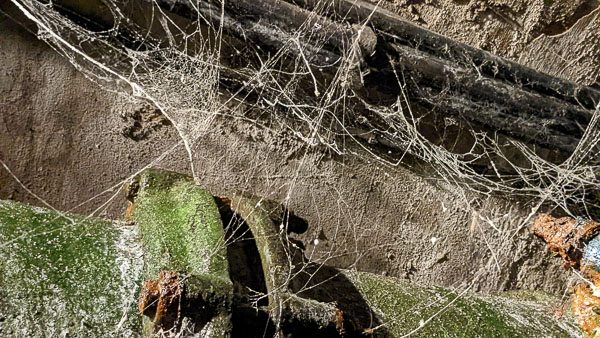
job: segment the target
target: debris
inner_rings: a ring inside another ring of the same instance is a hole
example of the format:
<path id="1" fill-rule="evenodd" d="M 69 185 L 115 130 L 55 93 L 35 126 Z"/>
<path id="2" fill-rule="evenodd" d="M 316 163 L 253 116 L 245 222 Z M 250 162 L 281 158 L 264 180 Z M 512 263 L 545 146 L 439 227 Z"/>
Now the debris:
<path id="1" fill-rule="evenodd" d="M 228 271 L 212 260 L 205 260 L 208 270 L 193 262 L 196 257 L 185 257 L 176 253 L 177 246 L 211 245 L 194 237 L 188 242 L 167 232 L 156 243 L 162 250 L 146 251 L 143 262 L 137 262 L 136 278 L 127 273 L 127 287 L 142 281 L 137 279 L 144 265 L 146 275 L 137 306 L 133 306 L 121 328 L 131 334 L 119 331 L 117 335 L 135 336 L 142 331 L 146 334 L 219 337 L 228 336 L 334 336 L 359 336 L 364 333 L 376 337 L 399 337 L 417 329 L 419 336 L 453 335 L 500 336 L 564 336 L 576 330 L 575 323 L 542 311 L 544 304 L 503 297 L 485 297 L 465 291 L 461 292 L 439 288 L 424 288 L 406 281 L 364 272 L 337 269 L 323 264 L 308 261 L 301 252 L 288 244 L 285 232 L 279 231 L 282 210 L 280 204 L 252 197 L 236 197 L 229 203 L 248 225 L 260 257 L 267 263 L 254 270 L 258 274 L 268 273 L 270 289 L 261 294 L 271 296 L 281 302 L 260 305 L 233 291 Z M 56 218 L 56 212 L 23 206 L 12 202 L 0 202 L 0 239 L 19 238 L 5 250 L 0 250 L 0 278 L 6 276 L 0 295 L 0 321 L 4 333 L 30 332 L 39 335 L 40 324 L 49 327 L 69 327 L 69 334 L 99 336 L 111 334 L 123 317 L 121 305 L 132 296 L 132 288 L 118 288 L 127 293 L 100 306 L 97 297 L 84 297 L 90 291 L 97 296 L 97 285 L 103 285 L 103 296 L 109 297 L 113 284 L 104 275 L 120 278 L 122 267 L 96 242 L 112 234 L 102 222 L 89 227 L 91 219 L 73 226 L 67 219 Z M 185 179 L 169 173 L 146 172 L 135 201 L 133 213 L 137 226 L 118 228 L 127 232 L 143 227 L 142 240 L 147 242 L 150 229 L 167 230 L 159 225 L 166 222 L 172 231 L 184 225 L 191 217 L 176 217 L 177 223 L 167 222 L 173 220 L 165 202 L 181 211 L 194 209 L 193 215 L 210 215 L 216 206 L 204 199 L 204 193 Z M 39 282 L 37 273 L 28 276 L 31 261 L 51 278 L 59 278 L 60 282 L 76 280 L 78 288 L 50 295 L 44 293 L 48 284 Z M 578 313 L 593 324 L 598 306 L 581 307 Z M 97 325 L 80 329 L 72 320 L 87 314 Z M 38 306 L 42 298 L 50 304 L 67 304 L 66 312 L 56 315 L 53 307 Z M 31 230 L 32 222 L 35 227 L 50 226 L 41 236 L 20 236 Z M 580 292 L 582 298 L 596 300 L 594 286 Z M 149 318 L 141 329 L 135 313 L 139 311 Z M 165 256 L 158 266 L 147 267 L 157 262 L 156 257 L 148 257 L 157 251 Z M 44 252 L 62 261 L 45 265 Z M 122 239 L 129 244 L 139 239 L 136 232 Z M 192 238 L 198 234 L 199 224 L 186 234 Z M 139 244 L 133 248 L 135 259 L 141 258 Z M 55 226 L 71 230 L 55 235 Z M 77 302 L 87 306 L 79 308 L 71 306 Z M 431 304 L 415 311 L 418 304 Z M 155 217 L 141 217 L 144 211 Z M 82 280 L 91 271 L 94 277 Z M 77 221 L 83 217 L 68 215 Z M 184 197 L 182 204 L 173 203 Z M 63 273 L 68 265 L 69 274 Z M 436 320 L 424 321 L 433 316 Z"/>

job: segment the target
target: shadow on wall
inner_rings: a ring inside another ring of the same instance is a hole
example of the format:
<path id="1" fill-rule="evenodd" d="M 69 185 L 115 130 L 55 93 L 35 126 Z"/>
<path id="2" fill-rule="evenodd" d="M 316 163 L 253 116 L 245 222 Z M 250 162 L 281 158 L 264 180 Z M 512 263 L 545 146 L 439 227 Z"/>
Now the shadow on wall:
<path id="1" fill-rule="evenodd" d="M 281 328 L 283 333 L 300 337 L 313 335 L 342 336 L 357 336 L 367 333 L 373 333 L 373 328 L 377 327 L 377 337 L 391 336 L 385 327 L 380 327 L 381 323 L 352 281 L 347 278 L 337 268 L 309 262 L 304 255 L 302 243 L 283 236 L 288 243 L 283 246 L 297 248 L 291 255 L 297 269 L 291 273 L 295 276 L 290 281 L 290 292 L 302 298 L 323 303 L 333 303 L 337 309 L 339 321 L 328 327 L 320 327 L 307 318 L 292 313 L 284 314 Z M 234 306 L 232 318 L 233 336 L 255 337 L 274 336 L 275 326 L 266 311 L 258 311 L 250 305 L 255 295 L 266 295 L 268 291 L 266 286 L 260 254 L 248 223 L 222 198 L 215 197 L 225 229 L 230 277 L 234 285 L 234 291 L 237 302 Z M 308 223 L 288 210 L 283 208 L 282 215 L 277 215 L 272 219 L 274 224 L 283 221 L 288 233 L 304 233 L 308 228 Z M 266 296 L 258 299 L 254 304 L 265 309 L 269 304 Z"/>

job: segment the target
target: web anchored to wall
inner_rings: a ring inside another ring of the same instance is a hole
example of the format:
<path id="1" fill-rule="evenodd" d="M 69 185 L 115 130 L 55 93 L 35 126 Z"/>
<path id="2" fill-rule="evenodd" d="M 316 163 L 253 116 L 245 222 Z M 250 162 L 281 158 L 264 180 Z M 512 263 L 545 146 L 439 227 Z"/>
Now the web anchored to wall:
<path id="1" fill-rule="evenodd" d="M 198 182 L 202 181 L 195 150 L 220 120 L 249 125 L 276 136 L 256 139 L 269 144 L 259 149 L 285 149 L 287 142 L 299 145 L 292 154 L 298 165 L 295 172 L 282 180 L 272 175 L 274 195 L 288 205 L 297 205 L 294 192 L 305 184 L 304 168 L 324 159 L 362 164 L 390 177 L 408 170 L 453 195 L 456 205 L 442 207 L 473 215 L 470 231 L 480 236 L 490 254 L 488 266 L 467 278 L 473 280 L 457 286 L 471 288 L 484 274 L 507 276 L 515 258 L 506 253 L 520 230 L 528 226 L 538 211 L 551 209 L 574 216 L 597 217 L 600 190 L 598 148 L 600 139 L 598 95 L 595 91 L 566 82 L 536 83 L 549 78 L 534 72 L 526 74 L 494 57 L 455 45 L 436 45 L 430 36 L 401 36 L 399 32 L 382 30 L 379 4 L 365 6 L 367 12 L 344 6 L 345 1 L 256 1 L 255 5 L 239 1 L 136 1 L 102 0 L 91 10 L 76 1 L 55 1 L 11 0 L 37 27 L 39 36 L 94 83 L 129 100 L 153 105 L 173 124 L 186 151 L 191 172 Z M 410 246 L 409 240 L 376 223 L 365 227 L 366 219 L 350 220 L 331 225 L 328 234 L 312 238 L 306 254 L 317 264 L 330 264 L 343 256 L 353 258 L 343 264 L 351 268 L 375 249 Z M 340 192 L 333 167 L 326 167 L 320 180 L 331 181 L 332 200 L 340 214 L 351 214 L 348 205 L 355 205 Z M 238 175 L 250 186 L 268 153 L 249 154 L 248 167 Z M 422 232 L 426 242 L 452 241 Z M 508 209 L 517 204 L 525 213 L 513 218 Z M 442 251 L 432 256 L 431 266 L 445 259 Z M 420 216 L 421 208 L 401 222 L 411 222 Z M 501 282 L 499 289 L 511 288 L 511 277 Z M 171 151 L 148 161 L 150 166 L 168 155 Z M 496 197 L 511 201 L 495 207 Z M 3 166 L 10 171 L 10 159 L 4 159 Z M 375 248 L 364 248 L 369 241 L 376 243 Z M 408 263 L 405 278 L 412 273 Z M 297 2 L 312 10 L 299 8 Z M 327 239 L 328 247 L 319 244 Z"/>

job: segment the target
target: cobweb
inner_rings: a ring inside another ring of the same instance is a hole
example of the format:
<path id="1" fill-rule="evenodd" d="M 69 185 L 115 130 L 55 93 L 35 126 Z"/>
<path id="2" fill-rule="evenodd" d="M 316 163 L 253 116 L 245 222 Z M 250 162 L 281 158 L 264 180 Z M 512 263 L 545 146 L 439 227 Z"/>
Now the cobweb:
<path id="1" fill-rule="evenodd" d="M 483 270 L 478 270 L 465 283 L 453 286 L 470 289 L 484 274 L 502 276 L 514 257 L 506 256 L 506 248 L 539 210 L 556 210 L 571 215 L 592 217 L 599 207 L 596 196 L 600 192 L 598 151 L 600 114 L 597 108 L 574 152 L 558 164 L 541 156 L 530 145 L 475 128 L 447 116 L 437 128 L 439 142 L 424 134 L 423 124 L 429 116 L 413 111 L 410 98 L 405 89 L 407 80 L 400 69 L 394 69 L 401 94 L 393 105 L 379 105 L 365 102 L 356 88 L 362 80 L 361 34 L 367 34 L 368 21 L 347 28 L 348 36 L 340 38 L 329 33 L 328 22 L 320 14 L 332 11 L 329 2 L 319 2 L 301 24 L 289 31 L 258 22 L 256 26 L 234 25 L 240 35 L 260 36 L 261 31 L 274 39 L 269 50 L 227 37 L 223 27 L 229 20 L 223 3 L 190 1 L 190 8 L 206 7 L 185 19 L 165 10 L 162 1 L 143 1 L 134 5 L 126 1 L 103 0 L 101 8 L 89 20 L 68 7 L 57 3 L 31 0 L 11 0 L 37 27 L 39 36 L 88 78 L 103 88 L 129 100 L 153 105 L 173 124 L 187 153 L 190 170 L 197 181 L 202 183 L 202 172 L 198 171 L 195 150 L 220 121 L 249 124 L 276 136 L 262 142 L 272 142 L 273 149 L 286 148 L 279 142 L 284 136 L 299 145 L 294 155 L 299 163 L 295 173 L 276 181 L 274 173 L 265 173 L 273 183 L 273 192 L 261 192 L 264 198 L 276 198 L 292 208 L 298 204 L 296 190 L 304 184 L 305 167 L 325 159 L 360 163 L 388 176 L 409 171 L 438 186 L 455 199 L 455 212 L 472 214 L 471 232 L 481 236 L 491 255 L 490 264 Z M 323 246 L 324 237 L 311 237 L 305 253 L 313 264 L 340 264 L 347 268 L 360 268 L 361 259 L 384 247 L 393 257 L 394 247 L 411 245 L 389 229 L 355 217 L 342 187 L 337 188 L 334 167 L 326 167 L 318 178 L 331 183 L 331 199 L 345 220 L 329 225 L 331 238 L 327 238 L 328 246 Z M 250 154 L 248 168 L 239 174 L 249 187 L 271 154 Z M 368 116 L 380 122 L 369 130 L 356 130 L 357 107 L 362 107 L 361 117 Z M 418 234 L 434 245 L 442 240 L 430 229 Z M 326 46 L 333 39 L 340 39 L 338 54 L 327 54 Z M 383 150 L 373 135 L 386 139 L 394 151 Z M 463 138 L 469 140 L 463 152 L 452 146 Z M 527 211 L 506 222 L 513 208 Z M 171 149 L 147 165 L 152 165 L 171 153 Z M 99 212 L 113 197 L 97 206 Z M 501 289 L 511 288 L 511 282 L 505 285 L 497 285 Z M 412 269 L 407 267 L 405 277 L 410 277 Z M 323 69 L 336 69 L 323 76 Z M 407 220 L 421 216 L 407 214 Z M 497 198 L 507 201 L 500 205 Z"/>

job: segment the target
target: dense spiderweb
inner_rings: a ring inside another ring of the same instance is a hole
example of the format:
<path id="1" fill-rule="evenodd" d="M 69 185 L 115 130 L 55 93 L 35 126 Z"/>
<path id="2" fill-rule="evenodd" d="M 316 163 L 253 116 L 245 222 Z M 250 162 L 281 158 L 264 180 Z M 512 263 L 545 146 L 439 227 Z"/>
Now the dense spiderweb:
<path id="1" fill-rule="evenodd" d="M 463 210 L 476 214 L 474 222 L 490 251 L 494 262 L 488 270 L 498 274 L 505 265 L 501 258 L 503 248 L 543 205 L 558 208 L 570 214 L 574 205 L 580 214 L 598 207 L 590 196 L 599 191 L 597 150 L 600 139 L 598 108 L 577 148 L 566 161 L 556 165 L 542 158 L 524 144 L 511 140 L 501 142 L 486 133 L 466 130 L 475 139 L 470 152 L 456 153 L 430 141 L 419 130 L 419 117 L 413 115 L 405 91 L 393 106 L 376 106 L 365 104 L 370 113 L 385 122 L 385 128 L 375 126 L 372 131 L 385 136 L 404 151 L 393 159 L 380 155 L 366 140 L 368 132 L 356 132 L 345 125 L 345 117 L 353 115 L 351 99 L 357 97 L 349 83 L 360 67 L 357 44 L 350 41 L 340 59 L 330 61 L 338 69 L 325 88 L 318 86 L 318 67 L 313 64 L 315 51 L 326 43 L 326 38 L 315 29 L 319 12 L 326 9 L 326 2 L 321 3 L 302 26 L 292 32 L 278 32 L 282 45 L 275 53 L 263 53 L 253 47 L 242 50 L 231 47 L 227 50 L 250 54 L 255 63 L 235 67 L 223 62 L 223 27 L 214 24 L 218 18 L 207 18 L 198 14 L 197 20 L 183 20 L 163 11 L 156 3 L 145 3 L 141 21 L 131 15 L 133 6 L 114 0 L 104 0 L 105 15 L 113 21 L 108 27 L 97 27 L 63 8 L 33 0 L 12 0 L 38 27 L 38 36 L 64 56 L 87 77 L 104 88 L 133 101 L 149 102 L 157 107 L 174 125 L 188 154 L 190 167 L 195 179 L 199 176 L 194 167 L 194 148 L 217 119 L 230 119 L 293 135 L 304 146 L 301 166 L 316 153 L 328 152 L 331 156 L 352 157 L 392 174 L 408 166 L 406 159 L 416 159 L 428 166 L 427 177 L 438 181 L 461 201 Z M 321 264 L 330 263 L 350 246 L 356 262 L 370 251 L 358 248 L 358 240 L 386 230 L 376 224 L 369 230 L 350 221 L 335 227 L 330 249 L 320 249 L 314 241 L 310 254 L 312 261 Z M 532 211 L 507 226 L 496 222 L 499 214 L 506 214 L 503 209 L 490 208 L 490 198 L 499 194 L 520 199 Z M 299 172 L 287 178 L 284 202 L 291 204 L 294 189 L 301 179 Z M 496 244 L 489 242 L 479 221 L 488 225 Z M 397 244 L 391 236 L 371 249 Z M 303 91 L 313 91 L 318 99 L 302 99 Z M 482 173 L 474 164 L 485 162 L 491 170 Z M 496 168 L 497 162 L 511 169 L 509 174 Z M 224 90 L 220 85 L 222 80 L 236 83 Z M 402 89 L 405 79 L 398 72 L 398 83 Z M 514 161 L 515 148 L 524 160 Z M 223 15 L 222 8 L 214 7 L 215 16 Z M 337 204 L 346 205 L 341 194 L 337 199 Z M 472 286 L 479 276 L 475 275 L 472 282 L 461 286 Z M 301 88 L 306 83 L 314 84 L 312 88 Z M 507 141 L 512 152 L 506 155 Z M 259 160 L 252 165 L 261 166 Z M 266 295 L 257 295 L 257 300 Z"/>

